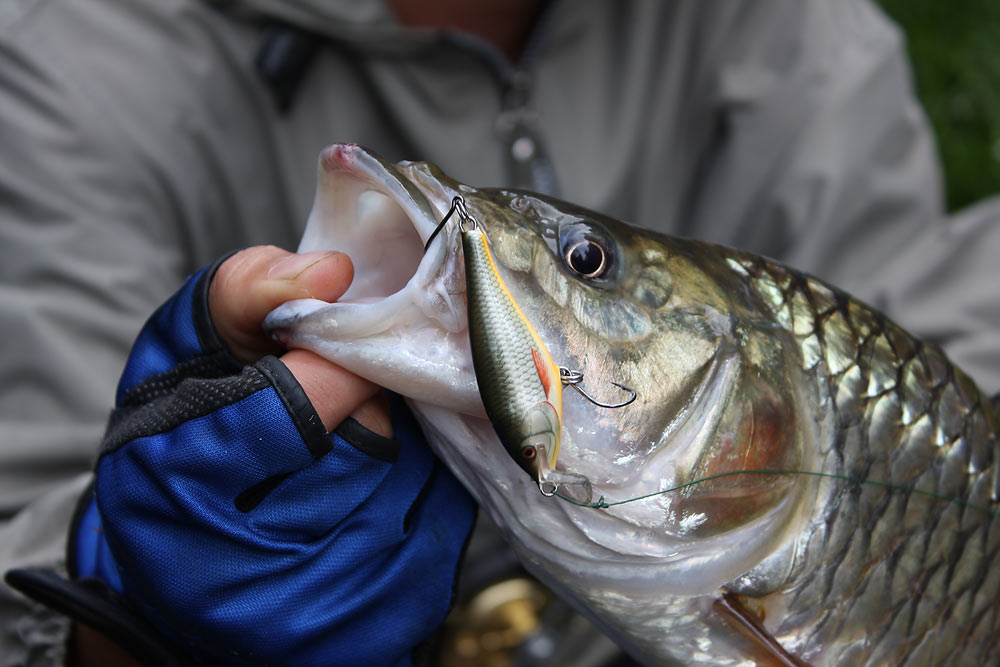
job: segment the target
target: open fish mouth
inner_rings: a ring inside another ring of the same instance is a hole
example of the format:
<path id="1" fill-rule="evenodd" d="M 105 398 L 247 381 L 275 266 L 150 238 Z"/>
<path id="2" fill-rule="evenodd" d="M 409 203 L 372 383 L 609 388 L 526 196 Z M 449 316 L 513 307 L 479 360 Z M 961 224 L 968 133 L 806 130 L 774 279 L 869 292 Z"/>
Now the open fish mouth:
<path id="1" fill-rule="evenodd" d="M 355 267 L 355 280 L 337 303 L 305 298 L 285 303 L 267 316 L 264 326 L 284 346 L 309 348 L 347 369 L 400 394 L 471 415 L 484 416 L 469 351 L 464 274 L 459 246 L 453 235 L 442 233 L 425 253 L 424 246 L 462 186 L 440 182 L 423 163 L 389 164 L 358 145 L 333 145 L 321 153 L 316 199 L 298 251 L 336 250 L 348 254 Z"/>

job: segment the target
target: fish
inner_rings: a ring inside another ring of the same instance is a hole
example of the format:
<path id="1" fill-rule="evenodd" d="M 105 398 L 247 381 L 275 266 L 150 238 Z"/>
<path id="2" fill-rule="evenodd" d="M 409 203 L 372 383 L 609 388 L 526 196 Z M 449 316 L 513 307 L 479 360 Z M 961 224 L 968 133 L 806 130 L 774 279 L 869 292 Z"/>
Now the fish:
<path id="1" fill-rule="evenodd" d="M 299 250 L 340 249 L 354 260 L 356 280 L 339 301 L 297 300 L 280 305 L 264 324 L 284 346 L 307 349 L 405 397 L 435 452 L 499 527 L 526 569 L 645 665 L 749 664 L 870 665 L 997 664 L 1000 657 L 999 413 L 988 397 L 933 344 L 914 338 L 884 315 L 817 278 L 752 253 L 642 229 L 579 206 L 523 190 L 472 187 L 452 179 L 430 162 L 390 162 L 356 144 L 336 144 L 320 155 L 317 192 Z M 586 479 L 591 496 L 546 495 L 500 441 L 483 404 L 470 340 L 464 256 L 458 226 L 446 227 L 423 249 L 458 196 L 484 230 L 500 278 L 556 365 L 581 370 L 594 393 L 615 381 L 636 390 L 636 400 L 626 407 L 607 410 L 569 391 L 563 397 L 557 471 Z"/>

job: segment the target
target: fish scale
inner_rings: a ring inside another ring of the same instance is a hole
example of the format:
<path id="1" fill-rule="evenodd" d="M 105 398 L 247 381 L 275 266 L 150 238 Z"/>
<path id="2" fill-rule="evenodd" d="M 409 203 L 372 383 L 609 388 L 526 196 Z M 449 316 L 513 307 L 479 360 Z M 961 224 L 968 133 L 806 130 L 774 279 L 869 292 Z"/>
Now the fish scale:
<path id="1" fill-rule="evenodd" d="M 803 363 L 835 424 L 821 471 L 828 474 L 891 483 L 960 499 L 955 503 L 873 485 L 828 480 L 828 501 L 838 508 L 831 513 L 824 502 L 817 505 L 812 524 L 816 538 L 779 589 L 787 613 L 773 621 L 773 633 L 794 653 L 801 646 L 800 658 L 811 659 L 808 647 L 828 647 L 822 658 L 823 664 L 935 664 L 945 660 L 960 664 L 997 664 L 1000 647 L 994 640 L 1000 608 L 1000 578 L 991 566 L 1000 557 L 1000 522 L 993 513 L 997 507 L 997 415 L 982 393 L 933 346 L 914 339 L 884 317 L 820 282 L 758 258 L 739 262 L 759 294 L 769 303 L 777 320 L 795 335 L 802 349 Z M 818 339 L 818 358 L 808 348 Z M 864 641 L 844 642 L 853 633 Z"/>

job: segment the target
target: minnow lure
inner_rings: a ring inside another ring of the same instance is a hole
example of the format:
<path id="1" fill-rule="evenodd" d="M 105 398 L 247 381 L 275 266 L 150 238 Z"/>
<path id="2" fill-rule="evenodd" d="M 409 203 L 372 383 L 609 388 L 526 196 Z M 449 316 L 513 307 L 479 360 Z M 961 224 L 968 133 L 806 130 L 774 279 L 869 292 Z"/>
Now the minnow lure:
<path id="1" fill-rule="evenodd" d="M 511 294 L 500 276 L 490 250 L 488 239 L 476 220 L 468 212 L 462 199 L 456 197 L 452 207 L 459 213 L 467 286 L 468 325 L 474 368 L 486 412 L 499 438 L 513 459 L 537 482 L 544 493 L 554 492 L 555 486 L 548 482 L 557 461 L 561 436 L 562 408 L 562 385 L 559 367 L 553 361 L 546 347 Z"/>
<path id="2" fill-rule="evenodd" d="M 561 485 L 582 485 L 589 501 L 589 480 L 573 473 L 555 471 L 561 436 L 562 412 L 562 385 L 569 386 L 595 405 L 606 408 L 621 408 L 633 402 L 638 395 L 631 388 L 616 382 L 611 383 L 631 395 L 625 401 L 611 404 L 599 401 L 581 388 L 583 372 L 556 365 L 543 342 L 509 291 L 498 271 L 485 234 L 477 221 L 468 211 L 463 198 L 456 195 L 448 212 L 425 243 L 425 251 L 453 214 L 458 213 L 467 284 L 466 291 L 471 351 L 476 378 L 487 415 L 501 442 L 511 456 L 535 481 L 544 495 L 552 496 Z"/>

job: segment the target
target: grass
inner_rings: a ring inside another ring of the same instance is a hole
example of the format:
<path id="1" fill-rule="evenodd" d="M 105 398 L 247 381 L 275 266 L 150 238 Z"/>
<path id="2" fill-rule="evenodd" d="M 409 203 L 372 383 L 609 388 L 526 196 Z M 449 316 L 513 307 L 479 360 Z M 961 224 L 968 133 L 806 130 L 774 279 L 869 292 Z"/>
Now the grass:
<path id="1" fill-rule="evenodd" d="M 902 26 L 906 34 L 908 51 L 913 65 L 918 96 L 926 109 L 936 134 L 944 170 L 948 208 L 954 211 L 1000 190 L 1000 0 L 879 0 L 883 9 Z"/>

